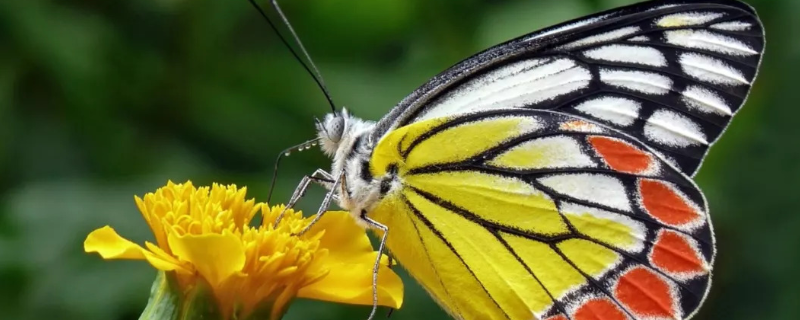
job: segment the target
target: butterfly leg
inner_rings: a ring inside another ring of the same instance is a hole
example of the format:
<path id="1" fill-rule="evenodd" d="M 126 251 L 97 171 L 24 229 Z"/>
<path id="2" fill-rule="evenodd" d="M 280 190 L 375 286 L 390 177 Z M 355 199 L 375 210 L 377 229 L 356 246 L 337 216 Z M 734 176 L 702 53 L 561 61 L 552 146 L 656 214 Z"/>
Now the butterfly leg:
<path id="1" fill-rule="evenodd" d="M 277 226 L 282 219 L 287 210 L 293 208 L 296 204 L 305 194 L 312 181 L 323 186 L 330 190 L 334 190 L 334 188 L 329 186 L 330 184 L 335 182 L 330 174 L 321 169 L 317 169 L 313 174 L 304 176 L 296 188 L 284 209 L 278 216 L 274 222 L 274 226 Z"/>
<path id="2" fill-rule="evenodd" d="M 377 312 L 378 302 L 378 294 L 377 290 L 378 278 L 378 273 L 382 256 L 384 251 L 389 229 L 388 226 L 382 224 L 370 218 L 365 215 L 362 215 L 362 219 L 367 222 L 370 226 L 383 232 L 379 246 L 378 253 L 373 269 L 372 290 L 373 288 L 373 304 L 372 309 L 369 316 L 367 320 L 372 320 Z"/>
<path id="3" fill-rule="evenodd" d="M 387 266 L 390 270 L 391 269 L 396 265 L 395 260 L 393 256 L 388 248 L 385 248 L 387 259 L 388 257 L 388 262 Z M 392 315 L 395 310 L 394 308 L 389 308 L 389 309 L 386 315 L 386 318 L 389 319 Z"/>
<path id="4" fill-rule="evenodd" d="M 335 195 L 336 188 L 340 183 L 344 174 L 342 174 L 333 181 L 330 189 L 324 198 L 314 218 L 302 231 L 297 234 L 302 235 L 308 231 L 312 226 L 316 224 L 329 207 L 331 202 L 334 198 L 334 193 Z"/>

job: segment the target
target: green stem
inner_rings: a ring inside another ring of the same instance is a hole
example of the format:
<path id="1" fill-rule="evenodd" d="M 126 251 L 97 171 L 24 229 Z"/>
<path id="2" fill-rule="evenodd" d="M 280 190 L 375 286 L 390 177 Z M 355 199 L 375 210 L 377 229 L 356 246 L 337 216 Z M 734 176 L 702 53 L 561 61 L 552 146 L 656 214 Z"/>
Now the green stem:
<path id="1" fill-rule="evenodd" d="M 150 297 L 147 305 L 140 316 L 138 320 L 201 320 L 205 319 L 212 320 L 222 319 L 217 308 L 212 292 L 200 283 L 190 290 L 185 292 L 178 286 L 173 272 L 159 272 L 151 288 Z"/>

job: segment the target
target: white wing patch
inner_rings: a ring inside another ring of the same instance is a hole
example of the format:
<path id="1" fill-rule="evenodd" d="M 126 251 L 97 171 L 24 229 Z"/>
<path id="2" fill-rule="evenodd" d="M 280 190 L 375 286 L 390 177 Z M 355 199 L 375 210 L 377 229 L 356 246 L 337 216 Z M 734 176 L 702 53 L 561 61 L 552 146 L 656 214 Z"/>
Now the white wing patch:
<path id="1" fill-rule="evenodd" d="M 656 21 L 656 25 L 663 27 L 677 27 L 701 25 L 719 18 L 723 17 L 725 14 L 718 12 L 686 12 L 682 13 L 677 13 L 664 16 Z"/>
<path id="2" fill-rule="evenodd" d="M 538 179 L 539 182 L 559 193 L 578 199 L 607 206 L 613 208 L 626 211 L 631 211 L 632 209 L 623 185 L 621 181 L 613 177 L 599 174 L 581 173 L 575 174 L 560 174 L 548 176 Z"/>
<path id="3" fill-rule="evenodd" d="M 640 103 L 630 99 L 615 97 L 602 97 L 586 101 L 575 107 L 579 112 L 590 115 L 599 119 L 623 126 L 629 126 L 638 118 L 641 107 Z"/>
<path id="4" fill-rule="evenodd" d="M 749 82 L 742 73 L 730 65 L 720 60 L 708 56 L 695 53 L 682 53 L 679 60 L 684 72 L 696 79 L 710 83 L 729 85 L 749 85 Z"/>
<path id="5" fill-rule="evenodd" d="M 711 25 L 710 28 L 719 30 L 730 31 L 745 31 L 750 29 L 754 26 L 751 23 L 739 21 L 730 21 L 728 22 L 723 22 Z"/>
<path id="6" fill-rule="evenodd" d="M 617 87 L 648 94 L 660 95 L 667 94 L 672 89 L 672 80 L 665 76 L 656 73 L 641 71 L 613 70 L 608 69 L 600 69 L 600 79 L 605 83 Z"/>
<path id="7" fill-rule="evenodd" d="M 604 20 L 608 15 L 605 15 L 596 17 L 587 19 L 559 27 L 552 30 L 536 34 L 530 37 L 524 39 L 525 42 L 530 41 L 550 35 L 570 30 L 584 26 L 589 25 L 596 22 Z"/>
<path id="8" fill-rule="evenodd" d="M 650 41 L 650 38 L 646 36 L 642 35 L 643 36 L 639 36 L 633 37 L 628 39 L 628 41 L 635 42 L 645 42 Z"/>
<path id="9" fill-rule="evenodd" d="M 628 45 L 613 44 L 585 51 L 584 55 L 590 58 L 597 60 L 638 64 L 659 67 L 667 67 L 667 62 L 666 57 L 658 50 L 651 47 Z"/>
<path id="10" fill-rule="evenodd" d="M 604 42 L 617 39 L 634 34 L 635 33 L 641 31 L 641 28 L 636 26 L 630 26 L 607 32 L 591 36 L 571 42 L 560 47 L 560 49 L 568 49 L 581 46 Z"/>
<path id="11" fill-rule="evenodd" d="M 478 111 L 482 111 L 506 108 L 523 107 L 568 94 L 587 87 L 592 78 L 590 71 L 584 67 L 578 65 L 571 59 L 562 58 L 545 62 L 536 59 L 536 63 L 523 62 L 515 63 L 478 77 L 465 84 L 462 89 L 452 92 L 437 100 L 417 121 Z"/>
<path id="12" fill-rule="evenodd" d="M 697 145 L 709 145 L 706 136 L 702 133 L 699 125 L 688 117 L 670 110 L 661 109 L 654 112 L 652 116 L 648 118 L 644 130 L 645 136 L 652 141 L 664 145 L 682 147 Z"/>
<path id="13" fill-rule="evenodd" d="M 690 109 L 697 110 L 704 113 L 713 113 L 725 116 L 732 116 L 733 114 L 730 106 L 717 94 L 710 90 L 693 85 L 688 87 L 685 91 L 682 92 L 683 98 L 682 96 L 683 101 Z"/>
<path id="14" fill-rule="evenodd" d="M 759 54 L 760 53 L 740 41 L 733 38 L 721 35 L 704 30 L 674 30 L 664 32 L 668 43 L 687 48 L 691 48 L 707 50 L 719 53 L 740 56 L 747 56 Z"/>
<path id="15" fill-rule="evenodd" d="M 653 11 L 665 9 L 672 8 L 679 6 L 678 4 L 667 4 L 655 7 L 654 7 L 646 11 Z"/>

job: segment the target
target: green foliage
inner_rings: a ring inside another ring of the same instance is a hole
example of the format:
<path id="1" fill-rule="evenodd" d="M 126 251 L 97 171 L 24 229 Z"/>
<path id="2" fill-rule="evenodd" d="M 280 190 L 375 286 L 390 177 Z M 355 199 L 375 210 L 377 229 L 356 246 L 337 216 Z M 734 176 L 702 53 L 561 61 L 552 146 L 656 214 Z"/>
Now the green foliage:
<path id="1" fill-rule="evenodd" d="M 246 1 L 189 0 L 86 1 L 12 0 L 0 2 L 0 205 L 0 319 L 135 319 L 145 306 L 155 271 L 142 262 L 106 262 L 82 252 L 82 241 L 90 230 L 108 224 L 139 242 L 149 239 L 149 231 L 137 212 L 132 198 L 164 184 L 167 179 L 205 184 L 214 181 L 247 185 L 251 195 L 265 199 L 275 155 L 285 147 L 314 137 L 313 120 L 329 110 L 321 93 Z M 763 68 L 749 102 L 712 152 L 698 178 L 711 205 L 719 249 L 711 295 L 697 319 L 800 319 L 800 291 L 793 276 L 800 270 L 800 200 L 796 185 L 800 179 L 800 107 L 800 91 L 795 88 L 800 70 L 800 47 L 795 37 L 800 29 L 800 1 L 791 0 L 750 0 L 766 24 L 768 46 Z M 417 86 L 450 65 L 483 48 L 557 22 L 633 1 L 629 0 L 450 0 L 285 0 L 284 8 L 327 80 L 336 102 L 366 119 L 377 119 Z M 274 200 L 284 202 L 301 176 L 330 163 L 317 151 L 296 154 L 283 163 Z M 292 307 L 286 319 L 364 319 L 370 309 L 301 300 Z M 444 314 L 413 280 L 407 279 L 406 304 L 391 319 L 444 319 Z M 303 205 L 310 209 L 320 194 L 318 189 Z"/>

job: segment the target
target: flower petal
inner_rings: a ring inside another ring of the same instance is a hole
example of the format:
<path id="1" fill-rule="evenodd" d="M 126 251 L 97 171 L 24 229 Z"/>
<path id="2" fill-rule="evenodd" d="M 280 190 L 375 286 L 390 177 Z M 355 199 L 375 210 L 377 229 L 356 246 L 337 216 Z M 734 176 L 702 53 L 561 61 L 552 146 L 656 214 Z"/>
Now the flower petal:
<path id="1" fill-rule="evenodd" d="M 245 263 L 245 253 L 241 240 L 234 235 L 228 232 L 221 234 L 183 235 L 170 234 L 168 237 L 168 243 L 174 254 L 181 260 L 187 261 L 194 265 L 197 270 L 213 288 L 217 288 L 222 283 L 231 276 L 241 271 Z"/>
<path id="2" fill-rule="evenodd" d="M 324 230 L 324 234 L 320 239 L 320 248 L 325 248 L 329 250 L 331 255 L 343 260 L 350 258 L 358 260 L 357 256 L 373 252 L 373 248 L 364 228 L 357 224 L 348 211 L 330 211 L 325 213 L 315 225 L 311 228 L 310 233 L 320 230 Z"/>
<path id="3" fill-rule="evenodd" d="M 336 260 L 335 256 L 327 256 L 325 266 L 329 268 L 330 273 L 320 280 L 300 289 L 297 297 L 342 303 L 365 305 L 373 305 L 372 281 L 374 264 L 377 253 L 363 255 L 359 255 L 357 259 L 352 258 L 347 261 Z M 403 284 L 399 276 L 392 270 L 385 265 L 386 261 L 385 256 L 378 272 L 378 304 L 398 309 L 403 304 Z"/>
<path id="4" fill-rule="evenodd" d="M 114 229 L 109 226 L 105 226 L 91 232 L 84 241 L 84 248 L 85 252 L 97 252 L 104 259 L 126 259 L 145 260 L 144 248 L 118 235 Z"/>
<path id="5" fill-rule="evenodd" d="M 182 264 L 178 259 L 170 255 L 153 243 L 145 242 L 145 247 L 148 251 L 144 252 L 148 262 L 157 269 L 163 271 L 174 271 L 178 273 L 186 275 L 194 273 L 186 263 Z"/>
<path id="6" fill-rule="evenodd" d="M 84 242 L 84 248 L 85 252 L 97 252 L 104 259 L 122 259 L 147 260 L 151 265 L 157 269 L 165 271 L 171 271 L 176 270 L 181 271 L 185 271 L 174 258 L 159 252 L 154 253 L 145 249 L 138 245 L 118 235 L 114 229 L 109 226 L 105 226 L 95 230 L 89 234 Z"/>

